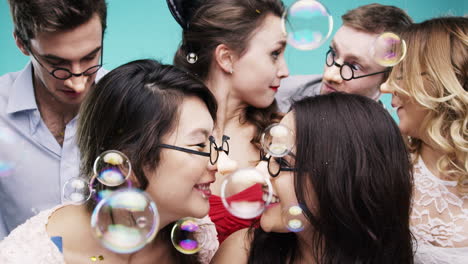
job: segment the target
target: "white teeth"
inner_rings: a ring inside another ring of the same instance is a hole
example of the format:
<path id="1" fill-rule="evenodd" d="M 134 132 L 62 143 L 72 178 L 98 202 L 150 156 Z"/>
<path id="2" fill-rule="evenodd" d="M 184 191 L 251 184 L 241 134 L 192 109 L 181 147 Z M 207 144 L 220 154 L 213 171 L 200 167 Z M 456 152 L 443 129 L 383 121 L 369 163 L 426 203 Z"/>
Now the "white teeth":
<path id="1" fill-rule="evenodd" d="M 271 199 L 270 203 L 278 203 L 280 202 L 279 198 L 273 195 Z M 262 196 L 262 200 L 265 202 L 267 202 L 268 198 L 268 194 L 264 192 Z"/>
<path id="2" fill-rule="evenodd" d="M 194 186 L 196 187 L 194 188 L 196 188 L 200 190 L 205 190 L 203 191 L 209 190 L 209 184 L 198 184 Z"/>

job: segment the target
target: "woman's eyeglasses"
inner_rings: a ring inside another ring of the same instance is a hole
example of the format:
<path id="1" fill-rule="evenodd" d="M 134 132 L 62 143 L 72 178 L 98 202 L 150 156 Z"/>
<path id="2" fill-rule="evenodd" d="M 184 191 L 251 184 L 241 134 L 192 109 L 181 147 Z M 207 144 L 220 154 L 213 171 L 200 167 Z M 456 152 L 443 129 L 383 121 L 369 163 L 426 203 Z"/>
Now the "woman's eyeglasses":
<path id="1" fill-rule="evenodd" d="M 229 152 L 229 145 L 228 140 L 231 138 L 223 134 L 221 147 L 218 147 L 213 136 L 209 136 L 209 152 L 198 151 L 190 149 L 172 145 L 166 144 L 160 144 L 159 146 L 163 148 L 171 149 L 188 153 L 202 156 L 209 157 L 210 158 L 210 162 L 213 166 L 217 161 L 219 156 L 219 151 L 224 151 L 228 156 Z"/>

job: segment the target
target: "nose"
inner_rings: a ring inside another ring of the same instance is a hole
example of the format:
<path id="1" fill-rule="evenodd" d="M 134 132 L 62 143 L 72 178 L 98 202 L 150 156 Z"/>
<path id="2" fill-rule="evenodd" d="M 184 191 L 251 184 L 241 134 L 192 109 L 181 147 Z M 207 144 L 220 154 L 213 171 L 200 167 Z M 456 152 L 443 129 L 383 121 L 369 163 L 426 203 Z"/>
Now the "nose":
<path id="1" fill-rule="evenodd" d="M 219 173 L 224 174 L 226 175 L 231 173 L 238 169 L 238 163 L 234 160 L 228 157 L 228 156 L 224 151 L 220 151 L 217 163 L 217 169 Z"/>
<path id="2" fill-rule="evenodd" d="M 261 175 L 269 176 L 268 167 L 268 162 L 263 160 L 261 160 L 257 165 L 255 168 L 257 170 L 263 174 Z"/>
<path id="3" fill-rule="evenodd" d="M 207 165 L 207 170 L 211 172 L 215 172 L 218 170 L 217 163 L 218 165 L 217 161 L 215 164 L 211 164 L 211 162 L 209 159 Z"/>
<path id="4" fill-rule="evenodd" d="M 382 83 L 380 87 L 381 94 L 382 93 L 392 93 L 393 91 L 391 87 L 388 82 L 387 80 L 386 82 Z"/>
<path id="5" fill-rule="evenodd" d="M 340 84 L 344 81 L 343 80 L 340 74 L 340 68 L 335 65 L 330 66 L 332 67 L 326 66 L 325 67 L 323 77 L 324 81 L 328 82 L 329 83 L 335 83 Z"/>
<path id="6" fill-rule="evenodd" d="M 88 81 L 89 76 L 86 76 L 82 75 L 80 76 L 73 76 L 66 80 L 65 80 L 64 84 L 67 88 L 71 89 L 77 93 L 80 93 L 84 91 L 86 87 L 87 79 Z"/>
<path id="7" fill-rule="evenodd" d="M 286 61 L 285 60 L 283 56 L 282 61 L 282 62 L 278 70 L 278 75 L 277 73 L 279 79 L 285 78 L 289 76 L 289 72 Z"/>

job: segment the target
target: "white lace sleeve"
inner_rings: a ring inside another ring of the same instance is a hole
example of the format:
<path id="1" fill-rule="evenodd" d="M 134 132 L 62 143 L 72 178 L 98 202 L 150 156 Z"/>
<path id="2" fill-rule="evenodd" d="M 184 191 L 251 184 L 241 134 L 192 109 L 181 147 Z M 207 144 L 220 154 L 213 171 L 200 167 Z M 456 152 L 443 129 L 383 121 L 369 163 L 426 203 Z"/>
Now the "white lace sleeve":
<path id="1" fill-rule="evenodd" d="M 19 226 L 10 233 L 4 240 L 0 242 L 0 263 L 17 264 L 31 263 L 44 264 L 61 264 L 65 263 L 63 255 L 58 249 L 56 245 L 52 242 L 46 231 L 46 225 L 50 216 L 58 207 L 44 211 L 26 221 L 25 223 Z"/>
<path id="2" fill-rule="evenodd" d="M 203 228 L 203 232 L 205 233 L 206 237 L 205 243 L 203 244 L 203 248 L 200 250 L 198 254 L 199 258 L 198 258 L 200 262 L 204 264 L 206 263 L 210 263 L 210 262 L 217 250 L 219 246 L 219 242 L 217 236 L 217 232 L 214 224 L 211 220 L 209 216 L 207 216 L 201 219 L 198 219 L 198 222 L 199 226 Z"/>
<path id="3" fill-rule="evenodd" d="M 415 166 L 414 181 L 415 188 L 414 189 L 411 220 L 411 229 L 417 241 L 417 247 L 416 251 L 415 262 L 428 264 L 437 263 L 446 263 L 455 264 L 468 263 L 468 195 L 462 195 L 457 190 L 457 181 L 448 181 L 440 179 L 432 174 L 427 168 L 421 158 L 420 158 Z"/>

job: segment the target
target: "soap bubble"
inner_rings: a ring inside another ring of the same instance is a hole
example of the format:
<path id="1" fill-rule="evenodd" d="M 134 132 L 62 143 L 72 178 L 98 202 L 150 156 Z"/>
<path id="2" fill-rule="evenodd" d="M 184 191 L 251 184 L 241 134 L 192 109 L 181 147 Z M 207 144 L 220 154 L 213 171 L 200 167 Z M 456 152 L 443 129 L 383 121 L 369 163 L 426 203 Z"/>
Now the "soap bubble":
<path id="1" fill-rule="evenodd" d="M 294 132 L 290 129 L 282 124 L 276 123 L 266 128 L 261 137 L 261 144 L 264 151 L 274 157 L 282 157 L 290 153 L 295 144 L 295 139 Z"/>
<path id="2" fill-rule="evenodd" d="M 75 205 L 83 204 L 90 199 L 92 193 L 89 185 L 88 180 L 82 177 L 72 177 L 64 183 L 62 190 L 62 194 L 63 200 L 72 204 L 77 204 Z"/>
<path id="3" fill-rule="evenodd" d="M 380 65 L 386 67 L 390 67 L 394 66 L 403 60 L 406 55 L 406 44 L 404 40 L 400 38 L 397 34 L 390 32 L 384 32 L 377 37 L 371 49 L 370 54 L 374 61 Z"/>
<path id="4" fill-rule="evenodd" d="M 208 239 L 208 232 L 205 232 L 205 228 L 210 225 L 207 224 L 200 225 L 196 219 L 188 217 L 180 220 L 175 223 L 172 229 L 171 234 L 171 240 L 174 247 L 180 252 L 184 254 L 195 254 L 201 249 Z"/>
<path id="5" fill-rule="evenodd" d="M 303 230 L 304 229 L 304 225 L 306 221 L 303 212 L 302 208 L 298 205 L 292 205 L 284 210 L 283 213 L 283 220 L 285 224 L 286 228 L 292 232 L 299 232 Z"/>
<path id="6" fill-rule="evenodd" d="M 287 9 L 282 18 L 283 29 L 287 34 L 287 42 L 296 49 L 305 50 L 311 50 L 319 47 L 326 42 L 331 35 L 333 27 L 333 19 L 325 6 L 319 2 L 314 0 L 298 0 L 289 7 Z"/>
<path id="7" fill-rule="evenodd" d="M 249 219 L 259 216 L 271 202 L 272 198 L 272 186 L 268 175 L 263 175 L 257 170 L 253 168 L 244 168 L 238 170 L 226 177 L 221 186 L 221 199 L 227 211 L 238 218 Z"/>
<path id="8" fill-rule="evenodd" d="M 114 150 L 110 150 L 102 153 L 95 161 L 93 169 L 98 181 L 107 186 L 116 186 L 120 185 L 125 182 L 131 173 L 131 164 L 129 160 L 126 155 L 121 152 Z"/>
<path id="9" fill-rule="evenodd" d="M 112 251 L 118 253 L 126 254 L 136 252 L 153 240 L 157 233 L 159 224 L 159 215 L 155 204 L 147 194 L 139 189 L 131 188 L 127 188 L 115 191 L 110 195 L 99 202 L 95 208 L 91 217 L 91 227 L 96 238 L 101 242 L 103 246 Z"/>

